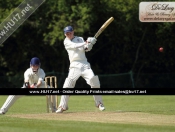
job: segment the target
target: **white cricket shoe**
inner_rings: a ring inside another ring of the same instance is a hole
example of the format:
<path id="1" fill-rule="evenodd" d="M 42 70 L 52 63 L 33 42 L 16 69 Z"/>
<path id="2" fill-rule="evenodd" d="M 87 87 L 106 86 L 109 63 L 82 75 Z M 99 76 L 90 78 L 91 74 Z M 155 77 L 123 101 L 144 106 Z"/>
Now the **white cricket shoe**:
<path id="1" fill-rule="evenodd" d="M 0 115 L 6 114 L 5 113 L 1 108 L 0 110 Z"/>
<path id="2" fill-rule="evenodd" d="M 98 108 L 99 108 L 100 111 L 104 111 L 105 110 L 105 106 L 104 108 L 103 104 L 99 104 Z"/>
<path id="3" fill-rule="evenodd" d="M 57 108 L 56 113 L 64 113 L 62 112 L 68 110 L 68 106 L 67 105 L 66 109 L 63 109 L 61 105 L 59 108 L 58 106 L 58 110 Z"/>

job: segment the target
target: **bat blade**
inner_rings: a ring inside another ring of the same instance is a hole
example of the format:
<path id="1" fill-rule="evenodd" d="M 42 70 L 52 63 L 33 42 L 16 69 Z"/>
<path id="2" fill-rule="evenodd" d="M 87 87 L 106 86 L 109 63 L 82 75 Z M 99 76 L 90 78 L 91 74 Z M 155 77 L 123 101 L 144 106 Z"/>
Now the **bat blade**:
<path id="1" fill-rule="evenodd" d="M 94 37 L 97 38 L 108 26 L 114 19 L 113 17 L 110 17 L 101 27 L 97 32 Z"/>

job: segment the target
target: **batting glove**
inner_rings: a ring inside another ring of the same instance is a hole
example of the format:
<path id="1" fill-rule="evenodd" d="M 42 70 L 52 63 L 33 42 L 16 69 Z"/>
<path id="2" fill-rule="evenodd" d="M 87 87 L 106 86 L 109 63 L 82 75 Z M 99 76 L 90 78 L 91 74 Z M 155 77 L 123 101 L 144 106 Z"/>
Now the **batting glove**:
<path id="1" fill-rule="evenodd" d="M 97 40 L 95 37 L 88 37 L 87 42 L 93 44 L 95 44 Z"/>
<path id="2" fill-rule="evenodd" d="M 85 51 L 87 52 L 91 50 L 93 46 L 93 44 L 89 43 L 88 42 L 85 46 Z"/>

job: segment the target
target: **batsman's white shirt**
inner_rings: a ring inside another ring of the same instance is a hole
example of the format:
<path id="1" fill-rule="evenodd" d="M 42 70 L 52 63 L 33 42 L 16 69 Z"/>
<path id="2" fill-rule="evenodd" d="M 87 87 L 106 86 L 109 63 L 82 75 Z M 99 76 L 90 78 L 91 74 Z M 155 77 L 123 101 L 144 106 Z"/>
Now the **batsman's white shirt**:
<path id="1" fill-rule="evenodd" d="M 80 62 L 83 63 L 87 64 L 87 62 L 88 64 L 87 59 L 85 55 L 85 52 L 84 48 L 85 42 L 83 38 L 82 37 L 78 37 L 76 36 L 71 40 L 67 38 L 65 38 L 64 43 L 65 48 L 67 51 L 69 56 L 70 66 L 71 67 L 75 66 L 76 64 Z"/>
<path id="2" fill-rule="evenodd" d="M 43 82 L 42 83 L 41 87 L 45 87 L 44 83 L 45 73 L 43 69 L 39 68 L 37 72 L 35 72 L 37 73 L 33 72 L 32 68 L 28 68 L 24 73 L 24 80 L 29 82 L 30 85 L 38 82 L 39 80 Z"/>

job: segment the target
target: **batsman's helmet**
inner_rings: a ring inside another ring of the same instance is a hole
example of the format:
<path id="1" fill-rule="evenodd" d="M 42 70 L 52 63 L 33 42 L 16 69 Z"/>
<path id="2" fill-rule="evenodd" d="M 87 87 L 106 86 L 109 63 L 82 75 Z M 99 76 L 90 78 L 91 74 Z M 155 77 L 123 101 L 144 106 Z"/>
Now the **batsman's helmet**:
<path id="1" fill-rule="evenodd" d="M 31 65 L 40 65 L 40 61 L 39 58 L 35 57 L 31 59 L 30 64 Z"/>
<path id="2" fill-rule="evenodd" d="M 68 26 L 64 28 L 64 33 L 70 32 L 74 31 L 73 30 L 72 26 Z"/>

